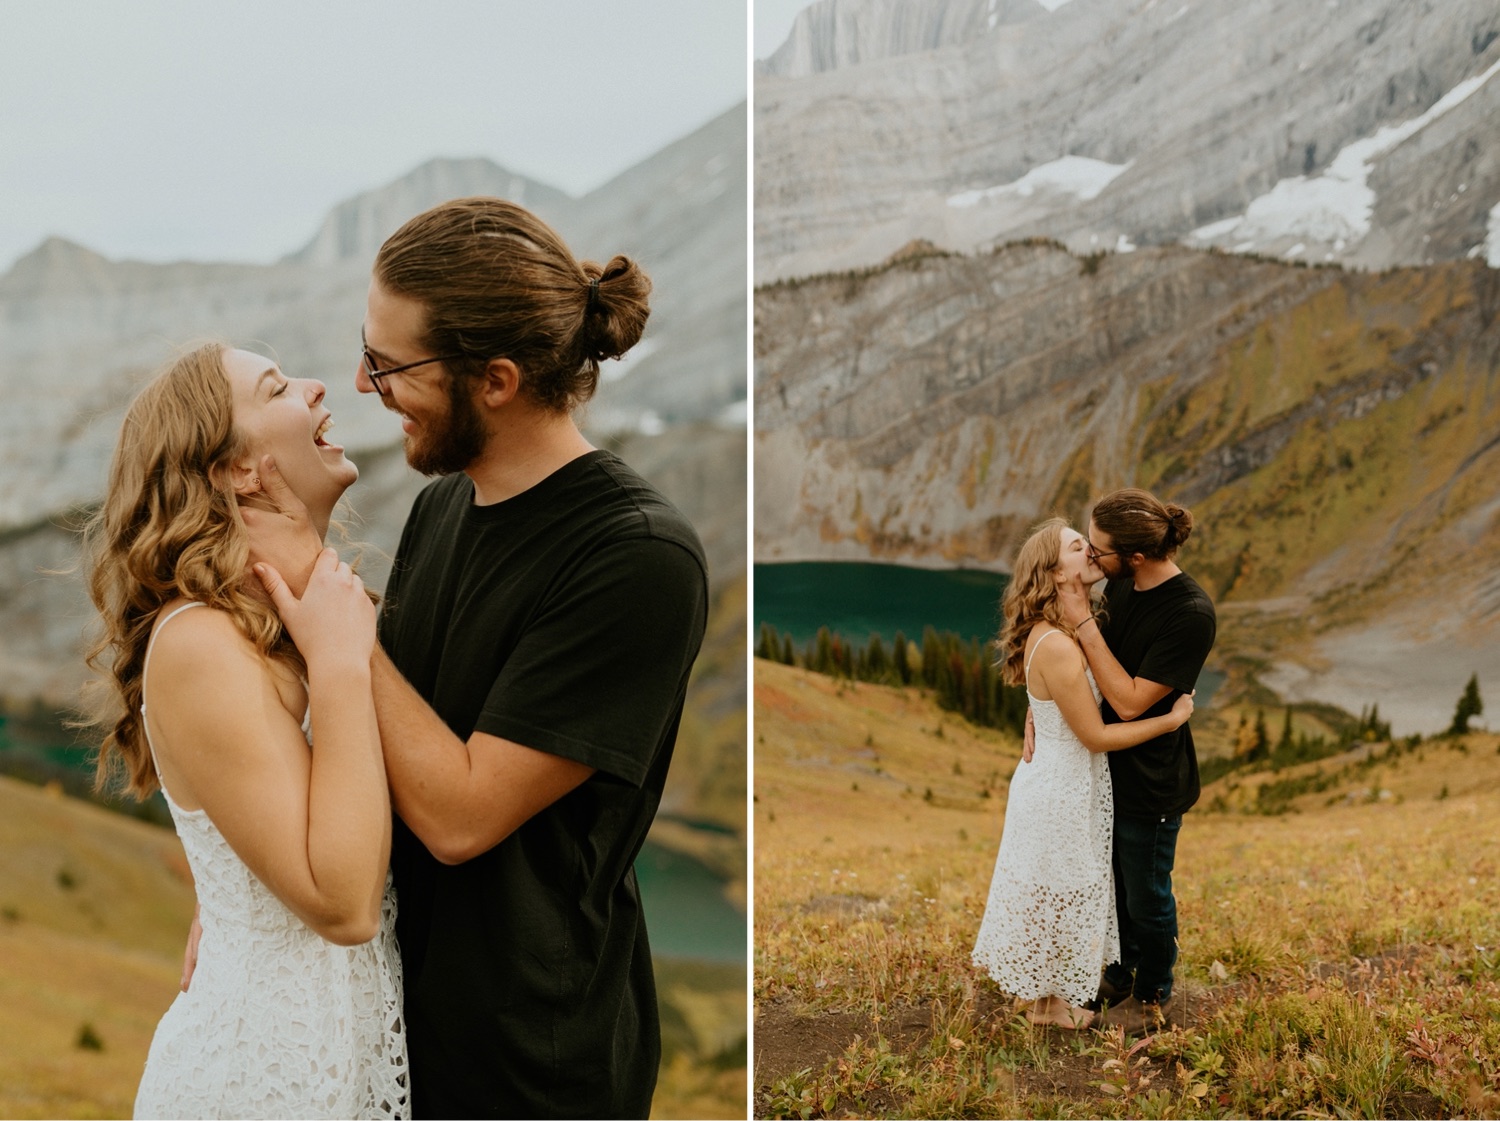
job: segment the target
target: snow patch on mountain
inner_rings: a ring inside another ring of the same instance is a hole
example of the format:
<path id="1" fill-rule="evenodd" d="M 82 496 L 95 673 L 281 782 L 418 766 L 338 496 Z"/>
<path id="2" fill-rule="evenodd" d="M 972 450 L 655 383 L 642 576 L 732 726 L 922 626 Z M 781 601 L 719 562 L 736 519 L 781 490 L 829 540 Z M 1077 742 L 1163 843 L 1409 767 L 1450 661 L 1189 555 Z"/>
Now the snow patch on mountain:
<path id="1" fill-rule="evenodd" d="M 1235 253 L 1281 238 L 1294 237 L 1344 249 L 1359 242 L 1369 233 L 1376 196 L 1368 184 L 1374 161 L 1462 103 L 1500 71 L 1499 60 L 1482 73 L 1459 83 L 1424 113 L 1398 125 L 1382 127 L 1372 135 L 1344 146 L 1322 175 L 1285 178 L 1276 183 L 1270 191 L 1252 201 L 1243 216 L 1219 221 L 1196 229 L 1189 236 L 1198 243 L 1233 238 Z"/>
<path id="2" fill-rule="evenodd" d="M 1094 199 L 1116 178 L 1131 166 L 1129 162 L 1117 165 L 1091 158 L 1070 155 L 1033 168 L 1018 180 L 992 187 L 961 192 L 947 198 L 947 206 L 955 208 L 968 208 L 989 200 L 1006 196 L 1030 197 L 1039 190 L 1071 193 L 1083 202 Z"/>
<path id="3" fill-rule="evenodd" d="M 1500 202 L 1489 212 L 1487 228 L 1486 251 L 1487 264 L 1493 268 L 1500 268 Z"/>

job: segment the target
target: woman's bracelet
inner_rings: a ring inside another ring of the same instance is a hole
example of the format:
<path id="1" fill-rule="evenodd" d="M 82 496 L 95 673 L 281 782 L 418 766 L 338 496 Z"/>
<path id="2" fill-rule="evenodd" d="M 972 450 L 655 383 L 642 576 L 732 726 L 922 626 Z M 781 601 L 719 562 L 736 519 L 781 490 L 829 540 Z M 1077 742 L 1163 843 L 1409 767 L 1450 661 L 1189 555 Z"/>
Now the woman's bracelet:
<path id="1" fill-rule="evenodd" d="M 1075 632 L 1081 629 L 1082 626 L 1086 623 L 1092 621 L 1098 624 L 1098 618 L 1091 614 L 1075 627 Z"/>

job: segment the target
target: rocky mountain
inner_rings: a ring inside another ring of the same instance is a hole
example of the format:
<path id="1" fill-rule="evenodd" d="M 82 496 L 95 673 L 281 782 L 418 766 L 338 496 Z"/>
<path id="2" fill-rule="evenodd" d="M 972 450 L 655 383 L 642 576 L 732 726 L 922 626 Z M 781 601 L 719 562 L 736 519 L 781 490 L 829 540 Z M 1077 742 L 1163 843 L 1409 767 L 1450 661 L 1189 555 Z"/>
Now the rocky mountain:
<path id="1" fill-rule="evenodd" d="M 482 160 L 434 160 L 393 183 L 337 205 L 303 249 L 272 265 L 115 262 L 67 241 L 50 238 L 0 278 L 0 530 L 0 716 L 71 705 L 85 675 L 80 649 L 93 614 L 77 574 L 79 512 L 99 499 L 123 409 L 137 388 L 180 344 L 211 337 L 270 349 L 290 373 L 322 377 L 341 440 L 363 471 L 350 497 L 350 535 L 370 544 L 364 572 L 380 587 L 410 502 L 424 481 L 406 468 L 390 417 L 352 388 L 370 264 L 381 241 L 408 217 L 449 197 L 485 192 L 517 198 L 555 225 L 579 256 L 603 260 L 620 251 L 636 258 L 654 279 L 653 312 L 644 340 L 623 362 L 606 364 L 605 383 L 582 417 L 590 436 L 634 463 L 690 516 L 706 543 L 714 588 L 712 627 L 694 690 L 665 811 L 743 822 L 746 436 L 745 280 L 746 114 L 742 104 L 583 197 L 574 198 Z"/>
<path id="2" fill-rule="evenodd" d="M 762 66 L 755 88 L 757 283 L 875 265 L 915 238 L 967 253 L 1035 235 L 1058 238 L 1079 254 L 1174 242 L 1369 267 L 1482 257 L 1500 261 L 1500 36 L 1500 11 L 1491 0 L 1320 0 L 1073 0 L 1043 4 L 1030 0 L 822 0 L 801 14 L 787 43 Z"/>
<path id="3" fill-rule="evenodd" d="M 485 195 L 505 198 L 528 208 L 552 225 L 567 226 L 576 201 L 562 191 L 507 170 L 484 158 L 456 159 L 437 158 L 429 161 L 389 185 L 360 194 L 336 206 L 327 216 L 318 231 L 304 247 L 286 258 L 287 262 L 323 266 L 351 262 L 367 269 L 383 241 L 410 217 L 430 207 L 437 200 Z"/>
<path id="4" fill-rule="evenodd" d="M 797 77 L 967 42 L 1003 24 L 1021 23 L 1056 8 L 1068 0 L 817 0 L 799 13 L 786 42 L 765 61 L 757 63 L 757 74 Z"/>
<path id="5" fill-rule="evenodd" d="M 85 248 L 51 238 L 0 276 L 0 385 L 9 406 L 0 415 L 0 527 L 27 523 L 98 495 L 121 411 L 137 385 L 181 343 L 214 336 L 271 348 L 288 370 L 324 379 L 344 446 L 360 450 L 390 445 L 396 434 L 384 413 L 360 399 L 352 384 L 370 262 L 380 242 L 406 218 L 461 191 L 519 190 L 561 232 L 578 255 L 604 259 L 619 251 L 634 255 L 654 278 L 653 316 L 641 345 L 625 361 L 607 366 L 607 380 L 587 416 L 592 429 L 604 433 L 743 414 L 746 377 L 744 354 L 744 229 L 745 113 L 735 108 L 579 200 L 530 182 L 485 161 L 433 161 L 390 185 L 337 206 L 305 248 L 272 266 L 109 261 Z"/>
<path id="6" fill-rule="evenodd" d="M 1142 485 L 1187 503 L 1201 522 L 1182 559 L 1222 605 L 1217 665 L 1231 675 L 1221 697 L 1331 701 L 1355 712 L 1376 701 L 1399 732 L 1441 730 L 1469 673 L 1500 690 L 1500 589 L 1489 554 L 1500 544 L 1500 327 L 1500 8 L 1485 0 L 1253 0 L 913 0 L 818 0 L 756 78 L 755 557 L 762 561 L 831 558 L 1004 568 L 1030 523 L 1054 511 L 1079 519 L 1090 496 L 1119 485 Z"/>
<path id="7" fill-rule="evenodd" d="M 1032 523 L 1054 512 L 1079 520 L 1091 496 L 1120 485 L 1141 485 L 1190 505 L 1201 524 L 1182 560 L 1221 605 L 1220 660 L 1277 681 L 1286 692 L 1329 699 L 1328 675 L 1342 677 L 1333 693 L 1355 711 L 1377 699 L 1385 715 L 1432 732 L 1474 669 L 1500 682 L 1500 587 L 1492 561 L 1500 526 L 1500 273 L 1476 261 L 1366 273 L 1174 247 L 1080 259 L 1056 243 L 1038 241 L 972 256 L 917 249 L 879 269 L 767 286 L 756 300 L 755 556 L 759 560 L 883 558 L 906 564 L 1005 568 Z"/>

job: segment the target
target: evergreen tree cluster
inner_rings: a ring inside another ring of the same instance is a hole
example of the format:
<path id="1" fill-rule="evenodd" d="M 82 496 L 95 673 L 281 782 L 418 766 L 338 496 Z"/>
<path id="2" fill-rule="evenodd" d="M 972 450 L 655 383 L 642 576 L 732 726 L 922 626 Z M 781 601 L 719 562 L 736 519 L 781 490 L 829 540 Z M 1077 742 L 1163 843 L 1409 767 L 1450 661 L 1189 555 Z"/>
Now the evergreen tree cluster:
<path id="1" fill-rule="evenodd" d="M 1362 711 L 1358 720 L 1351 720 L 1332 738 L 1322 735 L 1310 736 L 1303 732 L 1294 734 L 1291 705 L 1285 708 L 1279 735 L 1272 740 L 1263 710 L 1257 710 L 1253 724 L 1246 713 L 1241 713 L 1233 754 L 1200 759 L 1200 781 L 1206 784 L 1236 770 L 1279 770 L 1302 763 L 1312 762 L 1345 752 L 1357 743 L 1387 742 L 1392 739 L 1389 721 L 1381 720 L 1377 703 Z"/>
<path id="2" fill-rule="evenodd" d="M 844 679 L 900 686 L 916 685 L 932 690 L 940 706 L 978 725 L 1022 733 L 1027 709 L 1025 689 L 1002 684 L 991 647 L 975 638 L 966 640 L 951 632 L 925 627 L 919 644 L 898 631 L 890 648 L 879 634 L 872 635 L 867 644 L 861 647 L 823 626 L 801 652 L 796 650 L 791 636 L 763 623 L 754 656 Z"/>

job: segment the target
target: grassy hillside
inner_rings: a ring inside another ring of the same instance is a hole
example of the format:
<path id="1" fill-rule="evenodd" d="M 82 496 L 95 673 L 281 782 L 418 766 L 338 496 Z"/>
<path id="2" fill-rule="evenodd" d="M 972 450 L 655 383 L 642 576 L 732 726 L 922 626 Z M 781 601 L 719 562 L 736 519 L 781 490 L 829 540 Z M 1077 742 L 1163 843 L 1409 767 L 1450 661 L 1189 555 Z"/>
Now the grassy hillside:
<path id="1" fill-rule="evenodd" d="M 1144 385 L 1134 435 L 1135 482 L 1191 504 L 1202 528 L 1184 551 L 1184 561 L 1219 602 L 1253 604 L 1264 612 L 1228 616 L 1221 657 L 1256 656 L 1299 648 L 1310 634 L 1423 611 L 1432 622 L 1447 623 L 1457 613 L 1473 619 L 1499 537 L 1493 468 L 1500 400 L 1497 388 L 1497 285 L 1491 270 L 1456 266 L 1344 275 L 1296 300 L 1234 310 L 1220 343 L 1197 369 L 1165 363 L 1165 375 Z"/>
<path id="2" fill-rule="evenodd" d="M 152 1033 L 177 991 L 182 951 L 194 904 L 186 864 L 173 833 L 47 790 L 0 777 L 0 1117 L 128 1117 Z M 87 1047 L 86 1031 L 100 1046 Z"/>
<path id="3" fill-rule="evenodd" d="M 1493 1116 L 1500 1105 L 1500 739 L 1487 734 L 1393 749 L 1382 743 L 1284 772 L 1236 773 L 1207 788 L 1180 835 L 1176 878 L 1181 944 L 1178 987 L 1187 1023 L 1148 1042 L 1099 1033 L 1035 1029 L 969 960 L 998 848 L 1008 777 L 1018 763 L 1018 742 L 959 724 L 916 691 L 845 682 L 757 660 L 756 669 L 755 1114 L 765 1116 Z M 1281 782 L 1273 815 L 1257 789 Z"/>

